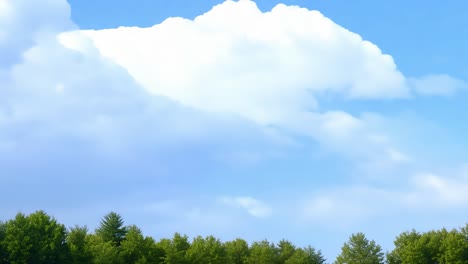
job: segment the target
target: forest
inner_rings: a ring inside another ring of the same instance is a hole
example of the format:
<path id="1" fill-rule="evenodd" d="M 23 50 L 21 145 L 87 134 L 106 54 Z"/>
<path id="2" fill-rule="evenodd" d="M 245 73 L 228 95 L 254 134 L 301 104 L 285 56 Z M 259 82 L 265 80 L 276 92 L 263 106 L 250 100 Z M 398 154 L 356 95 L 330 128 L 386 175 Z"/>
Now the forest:
<path id="1" fill-rule="evenodd" d="M 378 264 L 382 263 L 397 264 L 468 264 L 468 224 L 461 228 L 450 230 L 443 229 L 420 233 L 414 230 L 404 232 L 395 238 L 393 250 L 385 253 L 375 241 L 367 239 L 363 233 L 354 233 L 343 245 L 340 253 L 335 260 L 327 261 L 319 250 L 311 246 L 303 248 L 297 247 L 289 240 L 282 240 L 277 243 L 273 243 L 266 240 L 249 243 L 241 238 L 224 242 L 212 236 L 203 237 L 199 236 L 190 240 L 188 236 L 175 233 L 172 238 L 163 238 L 158 241 L 149 236 L 144 236 L 141 230 L 135 225 L 126 226 L 122 217 L 113 211 L 101 218 L 100 225 L 91 233 L 85 225 L 68 228 L 43 211 L 37 211 L 28 215 L 19 212 L 14 218 L 0 224 L 0 264 L 50 264 L 59 263 L 82 264 L 88 263 L 105 264 L 135 264 L 156 263 L 179 264 L 320 264 L 328 263 L 341 264 Z"/>

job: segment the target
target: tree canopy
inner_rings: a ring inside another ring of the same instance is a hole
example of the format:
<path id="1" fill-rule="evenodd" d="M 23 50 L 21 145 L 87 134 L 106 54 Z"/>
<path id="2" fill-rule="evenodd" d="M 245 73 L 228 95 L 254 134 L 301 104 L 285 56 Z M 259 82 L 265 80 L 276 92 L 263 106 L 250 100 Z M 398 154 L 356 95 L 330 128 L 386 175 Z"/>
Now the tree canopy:
<path id="1" fill-rule="evenodd" d="M 213 236 L 198 236 L 190 240 L 188 236 L 176 232 L 172 238 L 161 238 L 157 240 L 149 236 L 145 236 L 140 228 L 135 225 L 124 225 L 123 217 L 113 211 L 103 217 L 94 233 L 89 232 L 87 226 L 75 226 L 68 229 L 43 211 L 38 211 L 28 215 L 18 213 L 13 219 L 0 223 L 0 264 L 40 264 L 44 263 L 85 264 L 89 263 L 96 264 L 325 264 L 326 260 L 320 251 L 311 246 L 297 247 L 290 241 L 284 239 L 275 244 L 267 240 L 248 242 L 241 238 L 224 242 Z M 367 239 L 363 233 L 353 234 L 343 246 L 340 253 L 335 260 L 334 264 L 434 264 L 468 264 L 468 225 L 459 229 L 447 230 L 434 230 L 423 233 L 413 230 L 402 233 L 396 237 L 393 250 L 384 255 L 381 248 L 375 241 Z"/>
<path id="2" fill-rule="evenodd" d="M 384 254 L 380 246 L 373 240 L 369 241 L 363 233 L 352 234 L 348 242 L 346 242 L 342 248 L 342 253 L 336 258 L 335 264 L 384 264 Z"/>
<path id="3" fill-rule="evenodd" d="M 104 242 L 110 242 L 117 246 L 120 246 L 120 244 L 123 240 L 126 234 L 127 230 L 124 224 L 122 217 L 118 214 L 114 212 L 110 212 L 109 214 L 105 215 L 103 219 L 101 220 L 100 225 L 95 231 L 96 235 L 100 236 Z"/>

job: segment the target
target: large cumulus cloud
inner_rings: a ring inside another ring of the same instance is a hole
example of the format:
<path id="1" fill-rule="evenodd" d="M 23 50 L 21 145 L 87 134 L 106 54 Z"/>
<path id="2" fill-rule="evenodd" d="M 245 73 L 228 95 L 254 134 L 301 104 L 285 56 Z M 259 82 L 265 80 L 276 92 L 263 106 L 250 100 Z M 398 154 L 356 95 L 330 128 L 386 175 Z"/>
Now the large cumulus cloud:
<path id="1" fill-rule="evenodd" d="M 343 157 L 352 161 L 352 168 L 365 167 L 374 173 L 413 162 L 415 157 L 401 150 L 391 131 L 405 129 L 405 124 L 391 130 L 385 116 L 375 113 L 350 114 L 339 108 L 327 109 L 320 99 L 367 100 L 409 99 L 419 94 L 439 95 L 456 92 L 467 85 L 445 74 L 409 79 L 401 73 L 390 55 L 384 54 L 377 46 L 331 21 L 319 12 L 293 6 L 279 5 L 267 12 L 260 11 L 252 0 L 227 1 L 193 20 L 171 18 L 150 28 L 123 28 L 79 31 L 70 19 L 70 8 L 65 0 L 0 0 L 0 186 L 10 186 L 0 193 L 0 199 L 14 201 L 0 209 L 10 215 L 18 210 L 49 209 L 75 220 L 77 207 L 84 212 L 80 217 L 98 217 L 108 209 L 127 210 L 136 218 L 145 214 L 141 208 L 134 208 L 134 204 L 160 204 L 170 200 L 171 211 L 153 209 L 157 217 L 170 216 L 162 227 L 188 229 L 205 221 L 205 227 L 226 218 L 232 207 L 247 211 L 239 216 L 248 225 L 245 215 L 267 219 L 273 215 L 282 222 L 290 217 L 302 214 L 307 220 L 340 218 L 351 211 L 368 212 L 378 207 L 369 201 L 378 200 L 390 205 L 393 196 L 403 195 L 379 181 L 384 187 L 375 188 L 364 179 L 354 187 L 327 188 L 328 193 L 315 193 L 295 211 L 284 210 L 278 204 L 288 204 L 304 198 L 302 193 L 296 193 L 297 186 L 284 186 L 285 197 L 276 194 L 277 189 L 259 188 L 267 183 L 277 187 L 301 169 L 308 179 L 296 179 L 306 193 L 330 176 L 316 168 L 310 165 L 314 154 L 333 153 L 331 168 Z M 407 179 L 396 178 L 390 183 L 410 189 L 405 195 L 411 196 L 416 207 L 427 197 L 438 197 L 439 207 L 466 208 L 466 179 L 459 180 L 428 174 L 412 178 L 417 184 L 409 183 Z M 281 166 L 286 173 L 274 182 L 268 175 Z M 335 180 L 354 181 L 353 172 L 347 171 Z M 255 167 L 250 174 L 237 168 L 239 164 Z M 263 167 L 254 165 L 270 158 L 276 159 Z M 199 188 L 206 196 L 197 201 Z M 281 224 L 270 222 L 269 228 Z"/>
<path id="2" fill-rule="evenodd" d="M 269 12 L 262 13 L 252 1 L 227 1 L 193 20 L 171 18 L 150 28 L 127 28 L 74 32 L 63 35 L 64 44 L 79 50 L 81 45 L 71 45 L 69 39 L 78 39 L 77 34 L 91 39 L 102 55 L 122 66 L 141 84 L 152 93 L 163 95 L 190 106 L 209 111 L 233 112 L 261 123 L 278 123 L 299 112 L 317 109 L 316 95 L 322 93 L 336 93 L 349 98 L 391 98 L 408 96 L 409 92 L 404 77 L 397 69 L 392 57 L 382 53 L 378 47 L 336 24 L 318 12 L 292 6 L 279 5 Z"/>

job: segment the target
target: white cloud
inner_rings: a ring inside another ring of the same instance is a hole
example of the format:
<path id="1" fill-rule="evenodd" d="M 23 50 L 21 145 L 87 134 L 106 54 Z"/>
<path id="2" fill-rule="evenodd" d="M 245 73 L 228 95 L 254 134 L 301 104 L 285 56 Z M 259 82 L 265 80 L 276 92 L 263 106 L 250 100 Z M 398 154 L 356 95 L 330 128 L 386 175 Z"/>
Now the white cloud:
<path id="1" fill-rule="evenodd" d="M 59 202 L 70 204 L 94 203 L 119 192 L 141 192 L 141 187 L 160 186 L 155 191 L 171 197 L 164 180 L 180 183 L 180 192 L 192 197 L 193 185 L 186 180 L 204 174 L 204 168 L 191 170 L 190 163 L 203 167 L 222 167 L 226 159 L 254 163 L 267 156 L 279 157 L 276 147 L 298 144 L 304 135 L 317 140 L 326 152 L 339 153 L 378 173 L 378 169 L 411 162 L 416 158 L 395 143 L 384 117 L 374 114 L 351 114 L 339 109 L 322 109 L 318 100 L 323 94 L 354 99 L 406 98 L 414 91 L 419 94 L 451 94 L 466 84 L 444 75 L 407 80 L 398 70 L 391 56 L 383 54 L 378 47 L 336 24 L 318 12 L 279 4 L 270 12 L 261 12 L 252 1 L 226 2 L 194 20 L 172 18 L 150 28 L 122 28 L 96 31 L 74 31 L 56 35 L 74 29 L 68 4 L 63 0 L 32 1 L 28 0 L 0 0 L 0 137 L 0 182 L 16 186 L 37 176 L 45 187 L 58 182 L 72 182 L 63 192 L 77 191 L 72 197 L 88 197 L 88 201 L 68 199 Z M 467 208 L 468 179 L 461 177 L 445 177 L 435 174 L 420 174 L 387 186 L 375 186 L 362 183 L 324 190 L 301 204 L 301 213 L 307 220 L 351 222 L 376 215 L 408 210 L 442 212 Z M 190 199 L 156 203 L 137 209 L 145 215 L 139 219 L 166 218 L 154 229 L 171 231 L 223 230 L 243 228 L 258 218 L 280 221 L 298 216 L 296 211 L 285 217 L 271 199 L 263 201 L 250 197 L 225 197 L 215 201 L 195 202 Z M 10 207 L 56 205 L 57 200 L 50 196 L 48 202 L 11 203 Z M 103 180 L 125 190 L 87 190 L 91 186 L 100 186 Z M 128 206 L 130 212 L 134 204 L 145 204 L 152 195 L 146 193 Z M 127 156 L 129 160 L 103 158 L 95 152 Z M 20 189 L 26 201 L 36 191 Z M 292 194 L 282 202 L 290 206 L 297 201 Z M 411 125 L 401 126 L 402 135 Z M 354 171 L 341 176 L 347 180 Z M 120 160 L 127 161 L 124 165 L 117 164 Z M 112 207 L 119 208 L 117 201 Z"/>
<path id="2" fill-rule="evenodd" d="M 391 56 L 383 54 L 378 47 L 334 23 L 317 11 L 313 11 L 293 6 L 279 5 L 269 12 L 262 13 L 252 1 L 227 1 L 193 20 L 171 18 L 150 28 L 123 28 L 65 33 L 60 39 L 81 39 L 78 35 L 88 36 L 103 55 L 125 68 L 141 84 L 148 90 L 199 109 L 208 111 L 236 113 L 261 123 L 276 123 L 298 113 L 316 108 L 315 94 L 329 91 L 353 98 L 369 98 L 406 97 L 408 93 L 404 77 L 397 69 Z M 78 40 L 72 45 L 64 43 L 68 47 L 83 51 Z"/>
<path id="3" fill-rule="evenodd" d="M 221 199 L 220 197 L 220 202 L 233 207 L 243 209 L 245 210 L 251 215 L 258 218 L 265 218 L 271 215 L 272 214 L 272 210 L 268 205 L 263 202 L 258 200 L 251 197 L 222 197 Z"/>
<path id="4" fill-rule="evenodd" d="M 270 12 L 262 13 L 252 1 L 233 2 L 228 1 L 192 21 L 174 17 L 148 29 L 124 28 L 100 31 L 74 31 L 56 36 L 61 30 L 74 28 L 69 19 L 69 5 L 64 1 L 52 0 L 49 6 L 23 1 L 8 1 L 13 15 L 9 21 L 19 25 L 16 36 L 24 35 L 29 40 L 18 46 L 15 38 L 8 38 L 7 45 L 14 44 L 8 53 L 22 60 L 8 65 L 5 77 L 0 79 L 3 89 L 0 93 L 0 111 L 3 127 L 31 126 L 21 140 L 29 137 L 50 139 L 64 136 L 80 138 L 109 153 L 122 153 L 129 146 L 137 144 L 183 144 L 185 139 L 194 142 L 223 137 L 216 134 L 242 134 L 243 141 L 254 142 L 253 135 L 258 139 L 264 136 L 270 143 L 295 142 L 288 133 L 304 133 L 315 138 L 332 151 L 355 157 L 363 157 L 363 153 L 355 155 L 352 142 L 366 142 L 367 121 L 340 111 L 306 113 L 318 107 L 314 94 L 330 90 L 351 97 L 382 97 L 405 96 L 407 92 L 391 58 L 381 53 L 378 48 L 332 22 L 316 11 L 279 5 Z M 265 143 L 254 152 L 246 143 L 234 142 L 245 147 L 217 155 L 222 159 L 230 159 L 257 162 L 265 156 L 279 156 L 274 149 L 265 150 Z M 252 121 L 275 126 L 265 128 L 248 122 Z M 367 72 L 366 64 L 372 64 L 372 71 L 364 76 L 360 72 Z M 13 29 L 5 24 L 0 27 L 11 33 Z M 3 138 L 2 142 L 13 142 L 19 139 Z M 383 77 L 380 81 L 372 79 L 374 75 Z M 147 91 L 166 96 L 151 96 Z M 366 84 L 374 82 L 372 90 Z M 189 106 L 183 107 L 176 103 L 181 102 Z M 117 65 L 100 55 L 110 58 Z M 357 72 L 350 72 L 346 65 Z M 246 15 L 240 20 L 238 14 Z"/>
<path id="5" fill-rule="evenodd" d="M 391 186 L 378 187 L 364 184 L 360 185 L 344 186 L 325 190 L 315 195 L 310 199 L 306 199 L 301 208 L 301 215 L 306 219 L 325 222 L 330 221 L 340 221 L 340 219 L 346 218 L 348 222 L 359 221 L 365 219 L 370 219 L 375 216 L 383 217 L 383 215 L 413 212 L 416 213 L 424 212 L 429 214 L 434 213 L 441 213 L 453 210 L 463 210 L 468 208 L 468 174 L 463 172 L 458 174 L 450 176 L 444 176 L 428 173 L 422 173 L 406 178 L 400 179 Z"/>
<path id="6" fill-rule="evenodd" d="M 462 80 L 454 78 L 448 75 L 444 74 L 438 75 L 431 75 L 425 76 L 421 78 L 410 78 L 409 82 L 413 89 L 418 93 L 424 95 L 451 95 L 455 94 L 459 90 L 468 89 L 468 83 Z"/>
<path id="7" fill-rule="evenodd" d="M 27 0 L 0 0 L 0 56 L 2 59 L 0 62 L 0 68 L 7 67 L 19 62 L 21 59 L 21 54 L 42 39 L 66 30 L 72 30 L 76 28 L 70 20 L 70 8 L 67 2 L 62 0 L 35 1 Z"/>
<path id="8" fill-rule="evenodd" d="M 0 0 L 0 21 L 2 22 L 4 21 L 11 16 L 12 10 L 10 9 L 12 9 L 10 5 L 9 1 L 5 0 Z"/>
<path id="9" fill-rule="evenodd" d="M 0 126 L 7 127 L 32 124 L 30 136 L 54 138 L 59 134 L 84 139 L 109 152 L 123 152 L 127 145 L 183 144 L 185 140 L 196 142 L 223 139 L 218 134 L 230 135 L 245 133 L 232 144 L 247 146 L 218 155 L 219 159 L 242 160 L 246 163 L 259 161 L 266 156 L 280 156 L 276 149 L 265 151 L 266 144 L 293 145 L 296 135 L 313 137 L 329 152 L 338 153 L 366 164 L 383 164 L 387 167 L 411 161 L 410 155 L 393 142 L 391 136 L 380 128 L 374 117 L 368 114 L 354 115 L 338 110 L 320 109 L 317 94 L 329 93 L 350 98 L 384 98 L 405 97 L 410 94 L 405 77 L 398 70 L 390 55 L 382 54 L 378 47 L 336 24 L 318 12 L 293 6 L 279 5 L 269 12 L 261 12 L 252 1 L 227 1 L 193 20 L 171 18 L 150 28 L 124 28 L 94 31 L 73 31 L 57 35 L 60 31 L 73 29 L 69 7 L 65 1 L 51 0 L 48 6 L 23 0 L 7 2 L 13 15 L 7 20 L 15 24 L 30 26 L 14 27 L 2 23 L 0 29 L 10 32 L 14 29 L 28 40 L 21 48 L 7 51 L 22 59 L 21 63 L 8 64 L 8 70 L 0 73 L 0 85 L 5 88 L 0 91 Z M 247 145 L 262 137 L 268 138 L 254 152 Z M 4 146 L 14 146 L 12 138 L 3 138 Z M 8 45 L 16 43 L 14 38 L 8 38 Z"/>
<path id="10" fill-rule="evenodd" d="M 383 143 L 373 142 L 374 137 L 389 138 L 385 133 L 371 127 L 365 117 L 357 117 L 342 111 L 320 111 L 317 96 L 324 93 L 356 99 L 398 98 L 410 96 L 410 92 L 405 78 L 398 70 L 391 56 L 382 53 L 378 47 L 336 24 L 317 11 L 312 11 L 294 6 L 278 5 L 269 12 L 261 12 L 253 1 L 226 1 L 208 12 L 191 20 L 180 18 L 171 18 L 150 28 L 122 27 L 115 29 L 75 31 L 60 34 L 59 41 L 66 47 L 94 57 L 98 53 L 123 67 L 146 90 L 202 111 L 237 115 L 262 125 L 273 125 L 291 132 L 312 136 L 330 151 L 354 158 L 366 159 L 367 163 L 383 162 L 388 163 L 398 163 L 406 155 L 388 140 Z M 241 156 L 259 159 L 248 153 Z"/>
<path id="11" fill-rule="evenodd" d="M 407 162 L 411 161 L 411 158 L 407 155 L 403 153 L 398 150 L 390 148 L 387 151 L 388 154 L 391 160 L 397 162 Z"/>
<path id="12" fill-rule="evenodd" d="M 424 174 L 419 174 L 412 178 L 412 183 L 415 189 L 412 193 L 408 195 L 408 203 L 419 207 L 428 208 L 468 208 L 468 175 L 463 175 L 456 177 L 443 177 L 439 175 L 428 173 L 422 173 Z"/>
<path id="13" fill-rule="evenodd" d="M 346 218 L 346 224 L 350 224 L 357 221 L 360 221 L 376 214 L 382 213 L 382 210 L 391 210 L 392 206 L 386 207 L 388 204 L 382 202 L 382 200 L 387 201 L 391 195 L 387 191 L 365 186 L 349 186 L 334 189 L 324 190 L 310 199 L 306 199 L 302 204 L 300 208 L 301 212 L 298 214 L 306 220 L 310 220 L 332 224 L 343 221 L 341 220 Z"/>
<path id="14" fill-rule="evenodd" d="M 234 160 L 238 158 L 231 153 L 243 153 L 247 155 L 256 148 L 255 153 L 260 153 L 259 149 L 267 145 L 272 146 L 276 140 L 260 127 L 236 116 L 222 115 L 208 113 L 189 107 L 185 107 L 170 99 L 150 94 L 134 81 L 126 70 L 102 57 L 89 40 L 76 43 L 79 39 L 56 37 L 62 26 L 72 24 L 67 20 L 68 6 L 65 1 L 50 1 L 50 7 L 44 3 L 34 11 L 27 8 L 27 1 L 8 1 L 13 15 L 11 21 L 21 23 L 32 11 L 38 24 L 33 28 L 19 28 L 15 35 L 34 40 L 21 48 L 7 50 L 12 57 L 21 58 L 4 65 L 6 69 L 0 73 L 0 155 L 8 153 L 13 149 L 29 148 L 34 146 L 55 144 L 64 145 L 64 141 L 77 141 L 107 155 L 123 155 L 135 148 L 148 148 L 159 150 L 197 144 L 216 145 L 218 149 L 211 149 L 206 151 L 220 152 Z M 81 47 L 87 51 L 82 53 L 62 47 L 64 42 L 67 47 Z M 42 33 L 46 27 L 48 33 L 36 39 L 34 30 Z M 6 25 L 0 25 L 0 29 L 11 29 Z M 224 141 L 226 137 L 232 138 L 229 142 Z M 38 3 L 30 3 L 32 8 Z"/>

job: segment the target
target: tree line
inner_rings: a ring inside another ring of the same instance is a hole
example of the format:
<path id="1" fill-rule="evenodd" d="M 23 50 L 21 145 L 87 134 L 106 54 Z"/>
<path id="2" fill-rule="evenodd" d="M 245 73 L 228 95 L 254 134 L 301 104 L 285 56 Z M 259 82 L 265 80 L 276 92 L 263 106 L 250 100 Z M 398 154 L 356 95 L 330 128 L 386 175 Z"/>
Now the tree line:
<path id="1" fill-rule="evenodd" d="M 323 264 L 327 262 L 321 252 L 310 246 L 301 248 L 286 240 L 273 243 L 266 240 L 250 243 L 240 238 L 231 241 L 223 242 L 212 236 L 203 237 L 199 236 L 191 240 L 185 235 L 175 233 L 172 238 L 164 238 L 157 241 L 149 236 L 144 236 L 141 230 L 135 225 L 126 226 L 121 216 L 113 211 L 102 218 L 100 224 L 92 234 L 85 225 L 68 228 L 43 211 L 37 211 L 28 215 L 18 213 L 13 219 L 0 223 L 0 264 L 52 264 L 56 263 L 83 264 L 93 263 L 98 264 L 144 264 L 149 263 L 164 264 Z M 464 228 L 449 230 L 444 229 L 422 233 L 414 230 L 400 234 L 395 240 L 395 248 L 386 254 L 375 241 L 367 239 L 363 233 L 353 234 L 341 249 L 340 255 L 334 260 L 334 264 L 450 264 L 468 264 L 468 223 Z"/>

